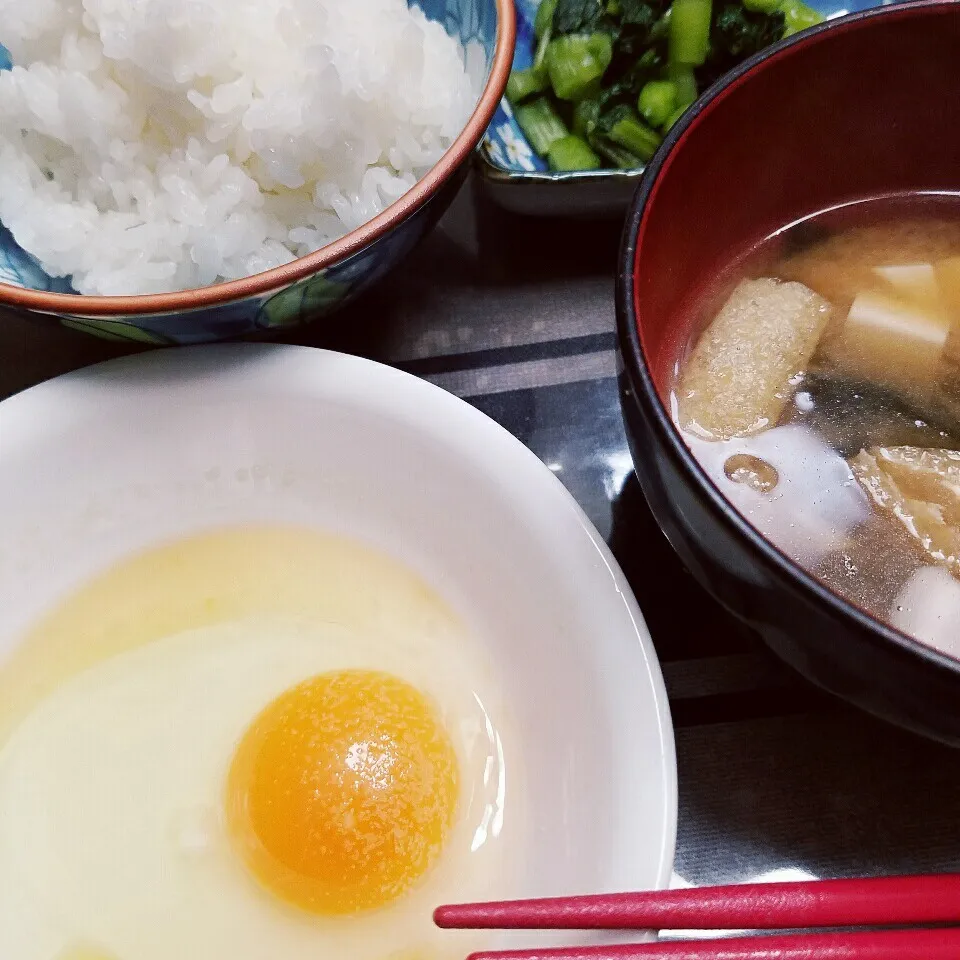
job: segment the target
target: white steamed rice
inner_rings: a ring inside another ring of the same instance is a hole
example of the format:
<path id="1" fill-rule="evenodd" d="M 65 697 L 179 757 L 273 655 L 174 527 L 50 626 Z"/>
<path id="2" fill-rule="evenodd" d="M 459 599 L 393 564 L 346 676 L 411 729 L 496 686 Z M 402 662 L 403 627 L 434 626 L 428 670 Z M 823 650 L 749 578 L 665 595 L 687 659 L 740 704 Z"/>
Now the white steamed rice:
<path id="1" fill-rule="evenodd" d="M 467 49 L 404 0 L 0 0 L 0 42 L 10 51 L 15 67 L 0 73 L 0 220 L 52 276 L 70 276 L 78 293 L 108 295 L 155 293 L 203 286 L 260 272 L 314 251 L 369 220 L 409 189 L 439 158 L 463 128 L 479 97 L 483 71 L 482 50 Z"/>

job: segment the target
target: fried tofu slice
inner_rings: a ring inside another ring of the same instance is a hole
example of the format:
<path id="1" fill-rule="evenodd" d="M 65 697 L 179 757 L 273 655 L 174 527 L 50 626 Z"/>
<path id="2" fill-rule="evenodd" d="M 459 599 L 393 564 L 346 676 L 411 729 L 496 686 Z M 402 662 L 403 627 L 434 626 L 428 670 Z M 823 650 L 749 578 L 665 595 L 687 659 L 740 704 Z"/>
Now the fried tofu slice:
<path id="1" fill-rule="evenodd" d="M 861 451 L 850 463 L 852 472 L 879 512 L 897 520 L 918 545 L 927 559 L 947 567 L 956 576 L 960 577 L 960 451 L 902 446 L 898 447 L 876 447 Z"/>
<path id="2" fill-rule="evenodd" d="M 801 284 L 768 279 L 742 281 L 699 340 L 682 372 L 677 393 L 679 426 L 706 440 L 721 440 L 753 434 L 776 425 L 800 377 L 806 369 L 832 313 L 831 304 Z"/>

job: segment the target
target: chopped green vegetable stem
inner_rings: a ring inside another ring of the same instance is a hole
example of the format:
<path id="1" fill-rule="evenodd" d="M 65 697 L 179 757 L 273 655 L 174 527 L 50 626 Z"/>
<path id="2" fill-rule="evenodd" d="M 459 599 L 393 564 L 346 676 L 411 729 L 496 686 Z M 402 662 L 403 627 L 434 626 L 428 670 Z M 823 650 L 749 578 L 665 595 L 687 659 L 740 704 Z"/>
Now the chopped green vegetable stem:
<path id="1" fill-rule="evenodd" d="M 662 128 L 665 132 L 671 129 L 681 118 L 686 112 L 689 106 L 685 105 L 678 108 L 668 119 Z"/>
<path id="2" fill-rule="evenodd" d="M 637 169 L 642 169 L 644 163 L 642 159 L 633 154 L 628 150 L 608 140 L 591 140 L 591 144 L 599 154 L 608 160 L 615 168 L 628 170 Z"/>
<path id="3" fill-rule="evenodd" d="M 709 50 L 712 15 L 712 0 L 674 0 L 671 8 L 672 12 L 670 25 L 669 56 L 671 62 L 697 66 L 705 62 Z"/>
<path id="4" fill-rule="evenodd" d="M 660 136 L 653 130 L 646 126 L 634 117 L 627 116 L 610 126 L 609 137 L 613 142 L 629 150 L 643 161 L 649 160 L 655 152 L 661 141 Z"/>
<path id="5" fill-rule="evenodd" d="M 546 56 L 546 64 L 553 90 L 559 99 L 577 101 L 595 89 L 612 59 L 612 42 L 608 33 L 568 34 L 557 37 L 550 41 Z"/>
<path id="6" fill-rule="evenodd" d="M 638 111 L 645 121 L 653 127 L 660 127 L 664 125 L 676 109 L 679 101 L 679 93 L 677 85 L 669 80 L 649 81 L 641 90 L 638 101 Z"/>
<path id="7" fill-rule="evenodd" d="M 672 16 L 672 8 L 668 8 L 654 25 L 651 29 L 651 34 L 650 38 L 652 42 L 668 41 Z"/>
<path id="8" fill-rule="evenodd" d="M 557 0 L 541 0 L 535 17 L 534 26 L 534 32 L 535 36 L 538 41 L 546 34 L 550 32 L 554 13 L 557 4 Z"/>
<path id="9" fill-rule="evenodd" d="M 784 36 L 787 37 L 824 21 L 824 16 L 800 0 L 782 0 L 779 6 L 780 11 L 785 15 L 785 25 Z"/>
<path id="10" fill-rule="evenodd" d="M 598 120 L 600 111 L 600 103 L 594 99 L 586 99 L 577 103 L 574 109 L 572 127 L 575 134 L 581 137 L 587 137 L 593 130 Z"/>
<path id="11" fill-rule="evenodd" d="M 541 73 L 531 68 L 523 70 L 515 70 L 511 73 L 507 83 L 506 94 L 509 101 L 514 105 L 518 105 L 533 96 L 546 90 L 549 84 L 547 78 Z"/>
<path id="12" fill-rule="evenodd" d="M 541 156 L 546 157 L 550 148 L 554 142 L 567 136 L 569 132 L 562 120 L 546 97 L 541 97 L 516 108 L 515 117 L 531 146 Z"/>
<path id="13" fill-rule="evenodd" d="M 697 81 L 692 67 L 680 64 L 672 64 L 668 71 L 669 76 L 676 89 L 676 105 L 687 107 L 697 99 L 698 93 Z"/>
<path id="14" fill-rule="evenodd" d="M 531 69 L 535 72 L 547 77 L 547 69 L 546 60 L 548 51 L 552 36 L 551 32 L 547 31 L 541 38 L 535 52 L 533 64 Z"/>
<path id="15" fill-rule="evenodd" d="M 600 157 L 591 148 L 587 142 L 574 134 L 557 140 L 552 144 L 548 153 L 548 162 L 551 169 L 556 171 L 597 170 L 602 164 Z"/>

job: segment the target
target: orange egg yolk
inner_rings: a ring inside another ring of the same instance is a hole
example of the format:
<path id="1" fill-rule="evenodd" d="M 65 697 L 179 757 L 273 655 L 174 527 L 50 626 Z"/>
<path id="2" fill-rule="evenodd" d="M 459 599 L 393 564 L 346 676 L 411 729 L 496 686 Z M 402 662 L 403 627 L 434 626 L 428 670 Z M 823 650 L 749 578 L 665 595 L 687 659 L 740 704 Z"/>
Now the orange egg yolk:
<path id="1" fill-rule="evenodd" d="M 226 807 L 230 831 L 249 869 L 264 887 L 287 902 L 316 914 L 341 915 L 383 906 L 404 894 L 436 862 L 454 819 L 458 801 L 458 767 L 454 748 L 429 700 L 410 684 L 385 673 L 355 670 L 318 675 L 284 692 L 260 714 L 242 739 L 229 772 Z"/>

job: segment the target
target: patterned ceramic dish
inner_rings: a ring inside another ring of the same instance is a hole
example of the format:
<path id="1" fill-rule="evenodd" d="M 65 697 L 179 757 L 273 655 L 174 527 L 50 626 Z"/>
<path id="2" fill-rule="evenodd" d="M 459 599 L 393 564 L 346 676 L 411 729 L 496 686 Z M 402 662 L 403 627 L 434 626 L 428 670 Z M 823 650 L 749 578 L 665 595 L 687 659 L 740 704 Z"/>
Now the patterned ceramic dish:
<path id="1" fill-rule="evenodd" d="M 448 206 L 466 174 L 468 158 L 481 139 L 503 94 L 514 51 L 515 19 L 513 0 L 415 0 L 428 17 L 441 23 L 469 49 L 476 48 L 483 54 L 476 60 L 487 70 L 483 93 L 467 125 L 443 157 L 413 188 L 370 222 L 312 254 L 286 265 L 245 279 L 170 294 L 118 297 L 81 296 L 74 293 L 66 281 L 49 277 L 0 224 L 0 306 L 31 314 L 52 316 L 65 324 L 106 338 L 169 345 L 222 340 L 300 324 L 328 314 L 382 277 L 418 243 Z M 0 70 L 11 66 L 4 50 L 0 46 Z"/>
<path id="2" fill-rule="evenodd" d="M 503 207 L 518 213 L 545 216 L 581 217 L 623 215 L 643 174 L 643 170 L 605 170 L 574 172 L 551 172 L 544 161 L 534 153 L 514 118 L 509 103 L 503 98 L 477 154 L 477 163 L 491 199 Z M 533 24 L 540 0 L 516 0 L 517 36 L 514 66 L 520 70 L 532 65 L 534 42 Z M 809 4 L 829 18 L 886 4 L 887 0 L 808 0 Z"/>

